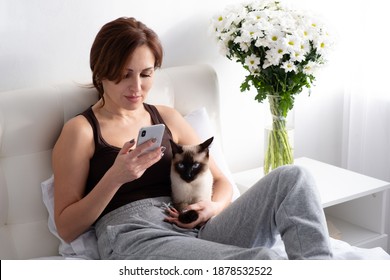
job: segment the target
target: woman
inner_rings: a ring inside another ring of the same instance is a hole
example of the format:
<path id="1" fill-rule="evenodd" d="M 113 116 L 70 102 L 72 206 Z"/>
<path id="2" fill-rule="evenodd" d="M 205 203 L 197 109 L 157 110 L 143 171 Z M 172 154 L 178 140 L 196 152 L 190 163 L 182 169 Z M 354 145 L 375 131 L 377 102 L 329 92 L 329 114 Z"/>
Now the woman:
<path id="1" fill-rule="evenodd" d="M 211 169 L 214 179 L 212 202 L 201 201 L 188 207 L 199 211 L 199 218 L 191 224 L 181 224 L 177 218 L 177 213 L 163 207 L 170 202 L 170 186 L 169 171 L 172 154 L 169 138 L 182 145 L 200 143 L 199 138 L 178 112 L 168 107 L 148 105 L 144 102 L 152 86 L 155 69 L 161 67 L 163 52 L 157 35 L 142 23 L 132 18 L 120 18 L 104 25 L 97 35 L 91 49 L 90 62 L 94 84 L 100 95 L 100 100 L 90 108 L 66 123 L 53 150 L 53 166 L 55 182 L 55 220 L 59 234 L 66 241 L 70 242 L 94 225 L 96 230 L 101 258 L 122 259 L 272 259 L 281 258 L 269 248 L 274 242 L 276 233 L 280 233 L 284 241 L 289 258 L 329 258 L 331 254 L 322 209 L 312 186 L 313 182 L 306 172 L 296 167 L 281 168 L 271 173 L 231 205 L 232 187 L 211 158 Z M 153 144 L 153 139 L 137 147 L 135 140 L 140 127 L 164 122 L 166 128 L 162 146 L 145 154 L 140 154 Z"/>

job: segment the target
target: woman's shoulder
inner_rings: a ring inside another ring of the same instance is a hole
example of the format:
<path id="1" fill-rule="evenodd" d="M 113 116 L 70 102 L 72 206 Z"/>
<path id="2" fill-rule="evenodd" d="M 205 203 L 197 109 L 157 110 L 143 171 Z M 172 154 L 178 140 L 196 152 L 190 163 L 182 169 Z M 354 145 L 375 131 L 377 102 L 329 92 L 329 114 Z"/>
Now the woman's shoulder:
<path id="1" fill-rule="evenodd" d="M 77 133 L 77 132 L 84 133 L 89 131 L 92 132 L 92 128 L 88 120 L 82 115 L 78 115 L 68 120 L 64 125 L 63 130 L 69 131 L 73 131 Z"/>
<path id="2" fill-rule="evenodd" d="M 87 119 L 83 115 L 79 115 L 70 119 L 65 123 L 63 127 L 59 138 L 57 142 L 70 146 L 79 145 L 84 146 L 92 144 L 93 140 L 93 130 Z"/>
<path id="3" fill-rule="evenodd" d="M 163 105 L 155 105 L 156 108 L 165 121 L 172 119 L 181 118 L 182 116 L 177 110 L 171 107 Z"/>
<path id="4" fill-rule="evenodd" d="M 189 123 L 185 119 L 181 113 L 175 109 L 167 106 L 156 106 L 157 109 L 167 125 L 168 125 L 172 133 L 175 142 L 184 144 L 197 143 L 199 140 L 195 132 Z"/>
<path id="5" fill-rule="evenodd" d="M 80 115 L 72 118 L 65 123 L 59 136 L 53 148 L 52 157 L 54 166 L 65 164 L 72 165 L 78 162 L 78 163 L 88 161 L 92 157 L 94 149 L 93 133 L 92 128 L 88 125 L 88 121 L 84 117 Z"/>

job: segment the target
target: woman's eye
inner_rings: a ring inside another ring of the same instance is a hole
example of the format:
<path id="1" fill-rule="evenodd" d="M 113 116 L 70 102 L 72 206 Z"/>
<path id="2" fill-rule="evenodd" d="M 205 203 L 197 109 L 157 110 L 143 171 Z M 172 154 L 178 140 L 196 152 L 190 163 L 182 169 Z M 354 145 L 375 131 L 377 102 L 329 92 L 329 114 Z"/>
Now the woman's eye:
<path id="1" fill-rule="evenodd" d="M 142 79 L 143 78 L 146 78 L 151 77 L 151 74 L 147 73 L 145 73 L 141 74 Z"/>
<path id="2" fill-rule="evenodd" d="M 141 73 L 139 74 L 141 78 L 148 78 L 152 77 L 152 73 Z M 131 72 L 128 72 L 124 74 L 122 79 L 127 79 L 131 78 L 132 74 Z"/>

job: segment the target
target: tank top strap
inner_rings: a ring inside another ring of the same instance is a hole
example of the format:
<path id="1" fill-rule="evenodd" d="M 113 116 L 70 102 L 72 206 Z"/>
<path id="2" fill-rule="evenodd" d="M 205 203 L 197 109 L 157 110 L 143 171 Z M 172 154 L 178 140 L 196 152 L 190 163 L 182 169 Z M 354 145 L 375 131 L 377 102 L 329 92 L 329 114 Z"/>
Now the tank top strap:
<path id="1" fill-rule="evenodd" d="M 152 120 L 152 124 L 164 124 L 166 128 L 166 130 L 170 136 L 171 138 L 172 136 L 172 134 L 168 127 L 164 121 L 162 117 L 155 106 L 150 104 L 144 103 L 145 110 L 146 109 L 149 113 L 150 115 Z"/>
<path id="2" fill-rule="evenodd" d="M 104 146 L 104 142 L 102 138 L 99 124 L 97 119 L 93 112 L 92 107 L 90 107 L 82 113 L 80 115 L 84 116 L 90 124 L 93 130 L 93 136 L 95 145 L 95 149 L 99 149 L 100 147 Z"/>

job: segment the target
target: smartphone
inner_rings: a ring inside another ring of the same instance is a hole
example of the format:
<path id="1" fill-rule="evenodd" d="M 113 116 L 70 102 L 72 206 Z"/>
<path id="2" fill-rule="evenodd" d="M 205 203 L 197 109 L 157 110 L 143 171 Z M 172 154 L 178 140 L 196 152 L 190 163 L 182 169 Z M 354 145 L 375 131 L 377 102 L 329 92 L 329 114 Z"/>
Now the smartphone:
<path id="1" fill-rule="evenodd" d="M 161 146 L 165 128 L 165 124 L 159 124 L 155 125 L 144 127 L 139 130 L 139 132 L 137 140 L 137 146 L 142 144 L 150 139 L 155 138 L 156 142 L 142 153 L 143 154 L 146 152 L 153 150 Z"/>

